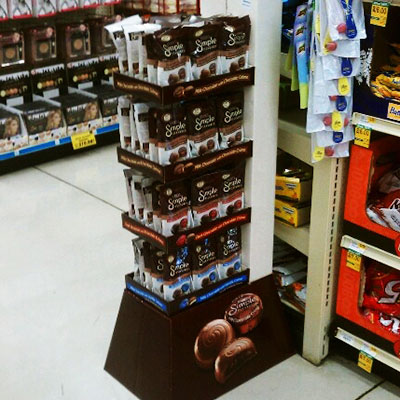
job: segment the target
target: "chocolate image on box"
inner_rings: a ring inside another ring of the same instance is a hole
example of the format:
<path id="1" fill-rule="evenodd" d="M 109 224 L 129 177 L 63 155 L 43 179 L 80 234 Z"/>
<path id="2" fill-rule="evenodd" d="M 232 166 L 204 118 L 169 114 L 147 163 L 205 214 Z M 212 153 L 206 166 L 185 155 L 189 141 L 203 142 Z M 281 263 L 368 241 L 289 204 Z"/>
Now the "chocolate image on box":
<path id="1" fill-rule="evenodd" d="M 242 337 L 235 340 L 220 352 L 215 362 L 215 378 L 219 383 L 223 384 L 245 364 L 257 355 L 257 351 L 253 342 L 250 338 Z"/>
<path id="2" fill-rule="evenodd" d="M 191 251 L 193 258 L 193 268 L 192 272 L 193 286 L 193 290 L 199 290 L 218 281 L 218 273 L 217 268 L 218 264 L 217 259 L 217 254 L 215 238 L 211 237 L 206 239 L 203 241 L 192 246 Z"/>
<path id="3" fill-rule="evenodd" d="M 29 135 L 33 135 L 43 133 L 50 130 L 57 129 L 63 126 L 63 122 L 61 109 L 58 107 L 43 101 L 38 100 L 14 107 L 21 111 Z"/>
<path id="4" fill-rule="evenodd" d="M 197 336 L 194 346 L 194 354 L 197 365 L 201 368 L 205 369 L 209 369 L 213 367 L 216 359 L 223 348 L 232 342 L 235 338 L 235 332 L 230 323 L 223 319 L 217 319 L 210 322 L 203 327 Z"/>
<path id="5" fill-rule="evenodd" d="M 219 43 L 220 25 L 214 24 L 210 24 L 195 28 L 189 27 L 184 29 L 189 32 L 188 39 L 188 50 L 191 60 L 191 71 L 194 79 L 198 79 L 207 78 L 207 77 L 221 74 L 221 69 L 219 55 Z"/>
<path id="6" fill-rule="evenodd" d="M 166 185 L 162 185 L 159 196 L 160 206 L 161 233 L 166 236 L 171 236 L 186 230 L 191 226 L 189 200 L 189 191 L 187 185 L 183 180 Z"/>
<path id="7" fill-rule="evenodd" d="M 262 319 L 263 309 L 263 305 L 260 297 L 252 293 L 245 293 L 235 298 L 225 312 L 224 318 L 233 326 L 240 335 L 246 334 L 256 328 Z"/>
<path id="8" fill-rule="evenodd" d="M 20 135 L 21 133 L 20 119 L 18 115 L 3 109 L 0 109 L 0 139 L 8 139 L 15 136 Z"/>
<path id="9" fill-rule="evenodd" d="M 236 167 L 221 173 L 221 212 L 222 216 L 231 215 L 236 212 L 241 210 L 244 206 L 244 195 L 245 173 L 245 163 L 242 163 Z"/>
<path id="10" fill-rule="evenodd" d="M 101 113 L 103 117 L 107 117 L 117 115 L 118 111 L 117 112 L 118 104 L 118 98 L 124 94 L 116 89 L 110 85 L 105 84 L 103 85 L 97 85 L 90 88 L 84 90 L 86 91 L 98 95 L 98 100 L 100 105 Z"/>
<path id="11" fill-rule="evenodd" d="M 186 295 L 192 291 L 191 272 L 192 266 L 188 247 L 186 246 L 176 250 L 176 253 L 166 255 L 166 262 L 164 270 L 164 278 L 163 287 L 164 299 L 168 301 L 172 301 L 182 296 Z"/>
<path id="12" fill-rule="evenodd" d="M 65 118 L 68 126 L 75 125 L 84 122 L 90 121 L 99 118 L 99 107 L 97 99 L 92 98 L 84 95 L 80 93 L 69 93 L 71 94 L 59 96 L 52 99 L 57 102 L 61 103 Z"/>
<path id="13" fill-rule="evenodd" d="M 219 149 L 218 132 L 216 116 L 215 105 L 210 101 L 202 101 L 187 105 L 187 120 L 189 136 L 189 141 L 192 153 L 194 157 L 203 155 L 215 151 Z"/>
<path id="14" fill-rule="evenodd" d="M 3 67 L 12 66 L 10 65 L 20 64 L 25 62 L 24 57 L 24 38 L 22 33 L 17 31 L 12 31 L 0 34 L 0 65 Z"/>
<path id="15" fill-rule="evenodd" d="M 49 26 L 48 27 L 38 28 L 31 28 L 28 32 L 26 40 L 30 49 L 30 62 L 32 63 L 44 61 L 48 61 L 56 57 L 56 32 L 55 27 Z"/>
<path id="16" fill-rule="evenodd" d="M 191 190 L 191 194 L 194 225 L 197 226 L 209 223 L 220 217 L 220 207 L 221 185 L 221 174 L 217 171 L 216 173 L 208 174 L 192 180 Z"/>
<path id="17" fill-rule="evenodd" d="M 218 266 L 219 279 L 224 279 L 233 275 L 238 272 L 242 271 L 241 256 L 241 231 L 240 227 L 236 227 L 229 229 L 222 234 L 217 237 Z"/>

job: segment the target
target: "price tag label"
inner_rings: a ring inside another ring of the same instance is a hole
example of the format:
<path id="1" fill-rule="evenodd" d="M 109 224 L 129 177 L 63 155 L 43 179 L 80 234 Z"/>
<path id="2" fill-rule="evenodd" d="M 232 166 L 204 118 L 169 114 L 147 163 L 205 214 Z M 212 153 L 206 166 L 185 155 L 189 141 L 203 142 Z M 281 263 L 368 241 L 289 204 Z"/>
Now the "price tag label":
<path id="1" fill-rule="evenodd" d="M 74 150 L 76 150 L 95 145 L 96 143 L 96 139 L 94 133 L 87 131 L 89 132 L 85 132 L 77 134 L 72 135 L 71 138 L 72 145 Z"/>
<path id="2" fill-rule="evenodd" d="M 381 27 L 385 27 L 386 26 L 389 10 L 390 3 L 389 2 L 381 1 L 374 1 L 372 4 L 371 11 L 371 15 L 370 24 L 373 25 Z"/>
<path id="3" fill-rule="evenodd" d="M 349 246 L 348 244 L 348 249 L 352 250 L 352 251 L 360 254 L 363 255 L 366 249 L 366 245 L 355 240 L 351 240 Z"/>
<path id="4" fill-rule="evenodd" d="M 361 267 L 362 255 L 358 253 L 351 250 L 348 250 L 347 253 L 346 266 L 358 272 L 360 271 Z"/>
<path id="5" fill-rule="evenodd" d="M 362 147 L 369 148 L 371 135 L 371 128 L 361 125 L 357 125 L 355 129 L 355 138 L 354 143 L 357 145 Z"/>
<path id="6" fill-rule="evenodd" d="M 358 366 L 362 369 L 371 374 L 373 362 L 373 357 L 362 351 L 360 351 L 358 359 Z"/>

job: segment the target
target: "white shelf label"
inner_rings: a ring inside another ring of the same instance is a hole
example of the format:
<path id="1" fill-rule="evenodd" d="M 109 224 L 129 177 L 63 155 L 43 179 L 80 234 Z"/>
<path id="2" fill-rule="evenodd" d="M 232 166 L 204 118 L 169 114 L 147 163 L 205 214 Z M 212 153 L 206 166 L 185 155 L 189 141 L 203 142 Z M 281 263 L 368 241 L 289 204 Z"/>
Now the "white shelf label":
<path id="1" fill-rule="evenodd" d="M 348 248 L 349 249 L 353 251 L 362 255 L 364 254 L 366 250 L 366 246 L 363 244 L 355 240 L 350 240 L 350 242 Z"/>

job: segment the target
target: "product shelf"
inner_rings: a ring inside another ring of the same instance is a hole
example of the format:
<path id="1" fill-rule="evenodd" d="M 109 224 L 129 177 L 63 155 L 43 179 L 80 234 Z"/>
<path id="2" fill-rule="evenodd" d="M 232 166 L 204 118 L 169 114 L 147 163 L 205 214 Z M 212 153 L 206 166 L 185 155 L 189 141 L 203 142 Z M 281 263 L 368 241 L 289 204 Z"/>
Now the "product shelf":
<path id="1" fill-rule="evenodd" d="M 364 352 L 368 354 L 373 358 L 386 365 L 400 372 L 400 359 L 389 353 L 373 345 L 367 341 L 355 335 L 340 327 L 337 327 L 334 336 L 338 339 L 358 350 Z"/>
<path id="2" fill-rule="evenodd" d="M 278 129 L 278 148 L 288 153 L 302 161 L 310 165 L 314 165 L 311 162 L 312 157 L 311 152 L 311 136 L 305 130 L 306 113 L 301 110 L 291 110 L 289 111 L 281 112 L 279 116 Z"/>
<path id="3" fill-rule="evenodd" d="M 275 235 L 279 238 L 305 255 L 308 256 L 309 250 L 309 244 L 310 226 L 308 225 L 303 226 L 296 228 L 276 219 L 275 220 Z"/>
<path id="4" fill-rule="evenodd" d="M 287 300 L 283 298 L 280 299 L 283 304 L 288 307 L 295 311 L 301 315 L 305 316 L 304 315 L 304 314 L 296 307 L 290 302 Z"/>
<path id="5" fill-rule="evenodd" d="M 393 6 L 400 6 L 400 0 L 392 0 L 391 2 L 390 0 L 390 5 Z M 364 3 L 371 3 L 375 0 L 363 0 Z"/>
<path id="6" fill-rule="evenodd" d="M 352 117 L 352 121 L 353 125 L 358 125 L 358 124 L 367 126 L 376 131 L 388 134 L 395 136 L 400 137 L 400 123 L 393 122 L 356 112 L 354 112 Z M 400 0 L 399 1 L 400 6 Z"/>
<path id="7" fill-rule="evenodd" d="M 341 243 L 341 246 L 347 249 L 352 250 L 361 254 L 367 257 L 382 263 L 398 270 L 400 270 L 400 257 L 393 254 L 387 252 L 381 249 L 371 245 L 347 235 L 343 235 Z"/>
<path id="8" fill-rule="evenodd" d="M 96 141 L 96 145 L 83 148 L 79 150 L 74 150 L 71 143 L 71 138 L 70 136 L 44 143 L 19 149 L 15 151 L 0 154 L 0 175 L 38 164 L 49 161 L 79 152 L 89 150 L 104 145 L 115 143 L 119 141 L 119 124 L 115 124 L 97 129 L 95 133 Z"/>

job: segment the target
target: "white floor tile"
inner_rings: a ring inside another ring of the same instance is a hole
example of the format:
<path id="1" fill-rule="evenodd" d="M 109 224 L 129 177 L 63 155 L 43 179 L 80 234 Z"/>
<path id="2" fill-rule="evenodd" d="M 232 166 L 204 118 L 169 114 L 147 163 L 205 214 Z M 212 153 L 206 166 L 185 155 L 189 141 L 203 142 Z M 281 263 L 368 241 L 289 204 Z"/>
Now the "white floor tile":
<path id="1" fill-rule="evenodd" d="M 231 392 L 221 397 L 220 400 L 241 400 L 245 399 L 258 400 L 330 400 L 353 400 L 369 389 L 381 379 L 365 373 L 345 360 L 339 357 L 328 358 L 321 366 L 316 367 L 303 359 L 298 355 L 296 355 L 260 375 Z"/>
<path id="2" fill-rule="evenodd" d="M 38 168 L 66 181 L 118 207 L 123 210 L 127 210 L 128 203 L 123 172 L 122 172 L 125 167 L 117 162 L 116 144 L 103 147 L 84 153 L 39 165 Z"/>
<path id="3" fill-rule="evenodd" d="M 79 191 L 36 170 L 32 169 L 0 178 L 0 253 L 2 257 L 0 265 L 0 312 L 1 316 L 0 351 L 0 398 L 14 400 L 55 400 L 59 399 L 76 400 L 96 399 L 101 400 L 132 400 L 133 396 L 104 372 L 103 368 L 124 285 L 124 274 L 130 271 L 132 260 L 130 241 L 131 235 L 121 228 L 119 211 Z"/>
<path id="4" fill-rule="evenodd" d="M 363 397 L 362 396 L 362 400 L 396 400 L 400 399 L 400 388 L 388 382 L 386 382 L 381 385 Z"/>

